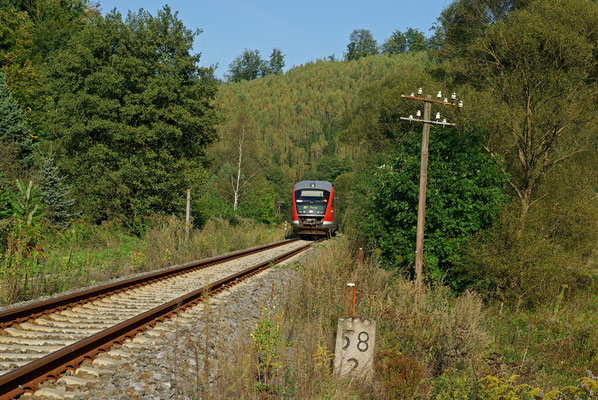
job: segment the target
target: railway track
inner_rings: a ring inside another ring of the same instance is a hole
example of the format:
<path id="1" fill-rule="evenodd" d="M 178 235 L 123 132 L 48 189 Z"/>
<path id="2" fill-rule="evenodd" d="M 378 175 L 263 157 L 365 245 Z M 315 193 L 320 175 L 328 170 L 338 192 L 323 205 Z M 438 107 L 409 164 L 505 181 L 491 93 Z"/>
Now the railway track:
<path id="1" fill-rule="evenodd" d="M 33 392 L 40 383 L 48 379 L 58 379 L 61 374 L 70 369 L 74 370 L 84 361 L 106 351 L 112 346 L 133 338 L 138 333 L 198 303 L 208 294 L 216 293 L 308 248 L 311 244 L 294 239 L 275 243 L 180 266 L 29 305 L 0 312 L 0 400 L 10 399 L 27 392 Z M 243 262 L 231 266 L 229 261 L 242 258 Z"/>

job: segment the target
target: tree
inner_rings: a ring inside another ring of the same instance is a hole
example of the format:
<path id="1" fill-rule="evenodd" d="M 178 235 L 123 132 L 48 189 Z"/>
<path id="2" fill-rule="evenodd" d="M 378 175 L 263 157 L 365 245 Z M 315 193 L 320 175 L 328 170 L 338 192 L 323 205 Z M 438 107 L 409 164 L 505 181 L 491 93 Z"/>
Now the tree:
<path id="1" fill-rule="evenodd" d="M 274 48 L 270 56 L 269 69 L 268 73 L 277 75 L 282 73 L 282 70 L 285 65 L 284 59 L 284 55 L 280 49 Z"/>
<path id="2" fill-rule="evenodd" d="M 228 81 L 235 82 L 239 82 L 245 80 L 251 80 L 256 79 L 264 75 L 265 69 L 267 67 L 266 63 L 262 60 L 259 50 L 251 50 L 245 49 L 241 55 L 237 56 L 229 66 L 229 74 L 227 77 Z"/>
<path id="3" fill-rule="evenodd" d="M 42 194 L 42 201 L 45 207 L 45 214 L 52 225 L 60 228 L 69 227 L 71 219 L 75 218 L 77 214 L 73 212 L 74 201 L 70 194 L 71 186 L 66 184 L 65 180 L 65 176 L 61 175 L 55 163 L 53 155 L 50 153 L 47 157 L 43 158 L 40 166 L 39 177 L 39 187 Z"/>
<path id="4" fill-rule="evenodd" d="M 257 158 L 255 128 L 250 124 L 249 116 L 246 109 L 241 109 L 236 117 L 234 123 L 227 132 L 224 133 L 221 141 L 215 145 L 214 153 L 221 167 L 218 172 L 221 192 L 230 199 L 231 206 L 235 214 L 250 183 L 255 176 L 261 171 Z"/>
<path id="5" fill-rule="evenodd" d="M 270 223 L 274 222 L 275 213 L 274 190 L 263 177 L 259 177 L 252 180 L 251 184 L 247 189 L 243 202 L 240 206 L 238 211 L 240 216 L 253 219 L 265 223 Z"/>
<path id="6" fill-rule="evenodd" d="M 426 213 L 426 238 L 424 259 L 427 275 L 439 281 L 446 273 L 450 273 L 454 263 L 458 258 L 460 246 L 466 242 L 469 235 L 489 225 L 504 203 L 503 189 L 506 179 L 498 167 L 485 153 L 482 147 L 482 135 L 480 131 L 473 131 L 438 128 L 430 134 L 430 145 Z M 414 249 L 417 221 L 418 187 L 420 167 L 421 134 L 412 132 L 394 154 L 391 163 L 370 167 L 363 170 L 359 190 L 354 191 L 355 214 L 360 216 L 356 227 L 365 237 L 369 248 L 379 248 L 386 264 L 391 267 L 410 270 L 415 258 Z"/>
<path id="7" fill-rule="evenodd" d="M 527 6 L 531 0 L 456 0 L 451 3 L 440 15 L 436 29 L 436 36 L 442 41 L 442 50 L 440 54 L 442 59 L 450 59 L 454 57 L 463 55 L 468 45 L 483 35 L 489 27 L 500 21 L 504 21 L 509 14 L 513 11 Z"/>
<path id="8" fill-rule="evenodd" d="M 391 55 L 402 53 L 407 50 L 407 40 L 404 34 L 399 31 L 400 30 L 395 30 L 390 37 L 386 40 L 382 46 L 382 53 L 390 56 Z"/>
<path id="9" fill-rule="evenodd" d="M 26 165 L 30 163 L 32 159 L 34 146 L 34 136 L 26 121 L 23 113 L 16 101 L 13 98 L 4 80 L 4 74 L 0 71 L 0 142 L 7 144 L 13 143 L 17 149 L 18 159 Z"/>
<path id="10" fill-rule="evenodd" d="M 338 176 L 351 170 L 352 166 L 351 160 L 347 157 L 340 159 L 338 157 L 326 155 L 319 159 L 310 175 L 308 175 L 307 179 L 322 180 L 333 182 Z"/>
<path id="11" fill-rule="evenodd" d="M 347 60 L 354 60 L 371 55 L 378 54 L 378 50 L 377 43 L 370 30 L 362 29 L 357 29 L 352 31 L 349 44 L 347 46 L 347 52 L 345 56 Z"/>
<path id="12" fill-rule="evenodd" d="M 550 171 L 564 161 L 588 148 L 588 136 L 582 134 L 583 127 L 595 117 L 595 103 L 598 90 L 595 79 L 598 66 L 594 50 L 598 42 L 598 5 L 588 0 L 547 0 L 535 1 L 527 7 L 511 13 L 506 20 L 495 23 L 484 35 L 469 46 L 465 55 L 454 69 L 477 88 L 478 107 L 476 119 L 482 119 L 491 129 L 484 145 L 489 154 L 498 160 L 505 159 L 506 172 L 511 175 L 510 185 L 520 204 L 520 234 L 524 230 L 526 217 L 530 208 L 539 198 L 536 189 Z"/>
<path id="13" fill-rule="evenodd" d="M 64 48 L 69 42 L 98 11 L 86 0 L 42 0 L 30 1 L 12 1 L 9 6 L 0 6 L 0 63 L 13 96 L 25 112 L 26 118 L 30 126 L 41 139 L 45 137 L 47 112 L 49 107 L 46 89 L 45 64 L 52 53 Z"/>
<path id="14" fill-rule="evenodd" d="M 97 222 L 112 217 L 132 222 L 135 217 L 159 213 L 172 213 L 183 209 L 185 190 L 191 185 L 204 164 L 204 148 L 215 139 L 214 125 L 216 118 L 212 100 L 217 88 L 212 69 L 198 68 L 199 56 L 191 53 L 195 33 L 186 28 L 169 7 L 164 7 L 155 17 L 146 12 L 129 13 L 125 21 L 116 10 L 92 21 L 70 42 L 68 49 L 56 53 L 49 65 L 50 88 L 54 105 L 50 133 L 59 168 L 66 173 L 74 187 L 77 204 L 84 217 Z"/>
<path id="15" fill-rule="evenodd" d="M 417 29 L 412 28 L 408 28 L 404 35 L 407 45 L 409 51 L 420 51 L 429 49 L 429 44 L 423 32 L 422 32 Z"/>

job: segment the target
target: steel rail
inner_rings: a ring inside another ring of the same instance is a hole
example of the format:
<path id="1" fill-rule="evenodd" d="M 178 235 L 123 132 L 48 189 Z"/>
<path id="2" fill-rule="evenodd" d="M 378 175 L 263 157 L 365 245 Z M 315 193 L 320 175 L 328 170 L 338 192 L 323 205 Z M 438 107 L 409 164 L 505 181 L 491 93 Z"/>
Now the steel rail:
<path id="1" fill-rule="evenodd" d="M 13 308 L 0 312 L 0 329 L 58 311 L 70 308 L 94 300 L 157 281 L 196 270 L 234 259 L 291 243 L 300 239 L 288 239 L 227 254 L 189 263 L 127 279 L 103 285 L 74 293 L 19 307 Z"/>
<path id="2" fill-rule="evenodd" d="M 152 326 L 161 321 L 200 302 L 207 295 L 211 295 L 244 280 L 273 265 L 289 258 L 309 248 L 310 243 L 268 260 L 207 285 L 130 319 L 48 355 L 10 372 L 0 377 L 0 400 L 12 399 L 26 392 L 33 392 L 40 383 L 48 379 L 58 379 L 61 373 L 69 369 L 76 369 L 85 359 L 91 359 L 99 353 L 107 351 L 112 346 L 116 344 L 122 344 L 126 339 L 130 339 L 149 326 Z"/>

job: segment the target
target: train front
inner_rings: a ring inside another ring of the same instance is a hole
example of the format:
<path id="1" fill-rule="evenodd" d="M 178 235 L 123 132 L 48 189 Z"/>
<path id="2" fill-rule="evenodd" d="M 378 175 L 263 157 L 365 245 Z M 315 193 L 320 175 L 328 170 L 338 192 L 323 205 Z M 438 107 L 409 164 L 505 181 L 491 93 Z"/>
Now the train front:
<path id="1" fill-rule="evenodd" d="M 325 181 L 303 181 L 296 184 L 293 189 L 292 220 L 293 231 L 300 235 L 325 235 L 333 232 L 336 228 L 334 213 L 334 190 L 331 184 Z"/>

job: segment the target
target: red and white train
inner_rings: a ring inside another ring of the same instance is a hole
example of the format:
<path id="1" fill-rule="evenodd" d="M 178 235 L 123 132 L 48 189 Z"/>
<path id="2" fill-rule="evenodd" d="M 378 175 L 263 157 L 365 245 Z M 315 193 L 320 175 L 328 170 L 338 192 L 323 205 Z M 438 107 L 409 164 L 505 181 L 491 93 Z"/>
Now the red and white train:
<path id="1" fill-rule="evenodd" d="M 319 235 L 317 236 L 331 235 L 336 231 L 337 225 L 334 208 L 334 189 L 330 182 L 322 181 L 302 181 L 295 184 L 293 188 L 291 214 L 293 231 L 300 236 L 308 236 Z"/>

